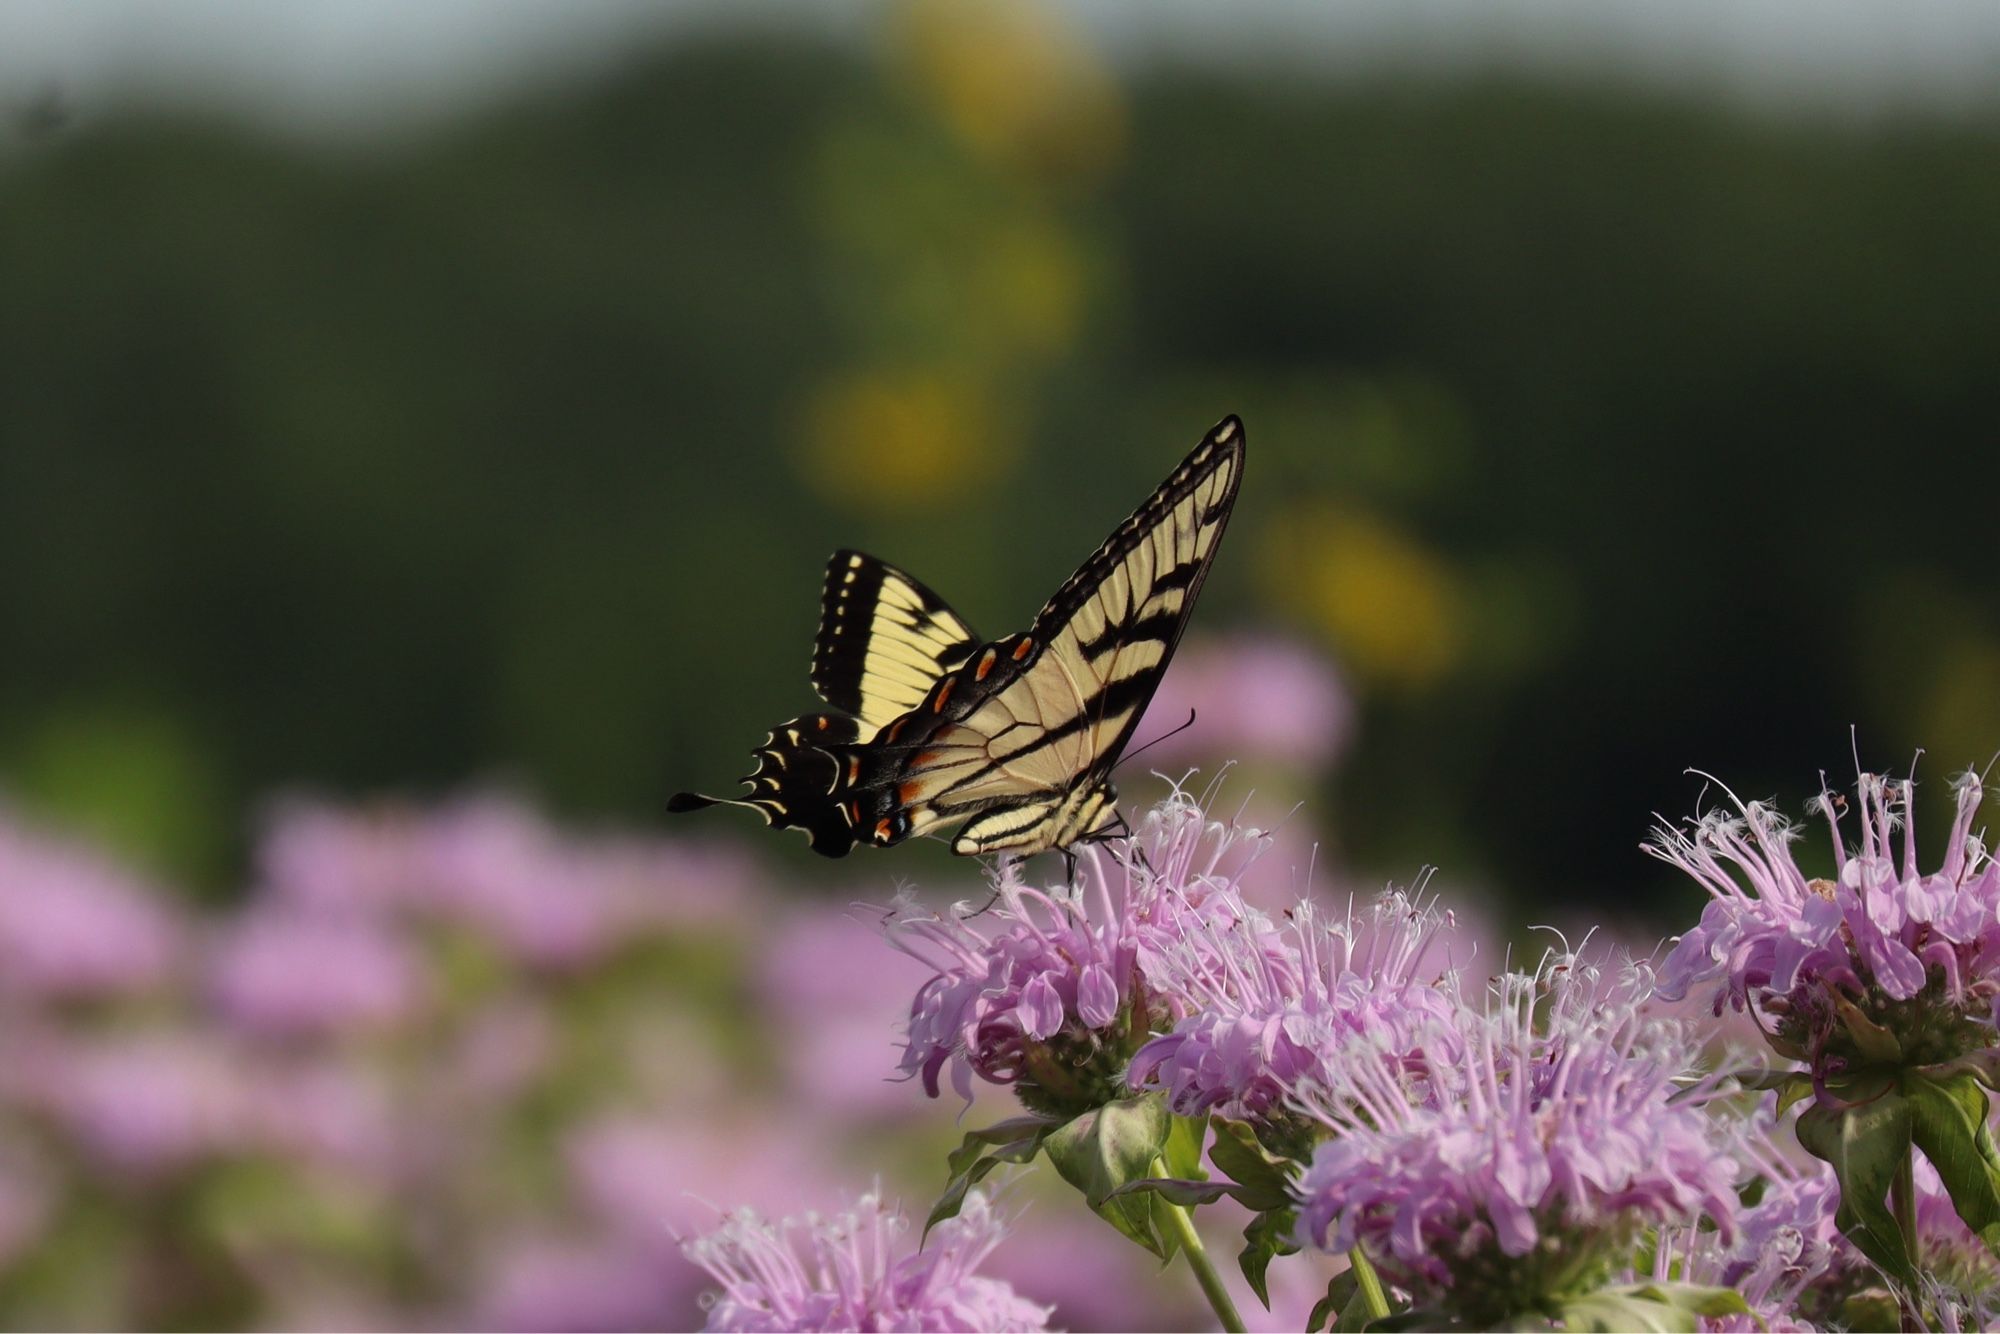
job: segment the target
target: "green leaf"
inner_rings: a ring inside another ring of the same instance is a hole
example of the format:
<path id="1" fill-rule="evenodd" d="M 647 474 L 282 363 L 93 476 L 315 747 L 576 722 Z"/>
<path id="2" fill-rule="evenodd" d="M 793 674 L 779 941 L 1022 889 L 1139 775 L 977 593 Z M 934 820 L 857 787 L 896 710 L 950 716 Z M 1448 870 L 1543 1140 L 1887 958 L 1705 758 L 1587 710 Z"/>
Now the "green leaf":
<path id="1" fill-rule="evenodd" d="M 1634 1294 L 1649 1300 L 1663 1302 L 1703 1318 L 1725 1318 L 1729 1316 L 1753 1314 L 1745 1299 L 1733 1288 L 1674 1282 L 1655 1281 L 1634 1286 Z"/>
<path id="2" fill-rule="evenodd" d="M 1821 1100 L 1805 1110 L 1797 1122 L 1797 1135 L 1803 1148 L 1832 1165 L 1841 1187 L 1841 1202 L 1835 1219 L 1842 1232 L 1885 1272 L 1906 1285 L 1914 1286 L 1915 1278 L 1905 1241 L 1886 1203 L 1895 1173 L 1912 1148 L 1912 1114 L 1908 1101 L 1892 1089 L 1867 1102 L 1834 1106 Z"/>
<path id="3" fill-rule="evenodd" d="M 1647 1334 L 1692 1334 L 1699 1329 L 1699 1316 L 1693 1312 L 1637 1295 L 1627 1290 L 1606 1290 L 1564 1302 L 1561 1308 L 1562 1328 L 1576 1331 L 1599 1331 L 1605 1334 L 1621 1334 L 1626 1331 L 1643 1332 Z"/>
<path id="4" fill-rule="evenodd" d="M 1176 1178 L 1193 1181 L 1205 1180 L 1208 1175 L 1203 1160 L 1208 1127 L 1205 1118 L 1172 1115 L 1163 1157 L 1169 1174 Z"/>
<path id="5" fill-rule="evenodd" d="M 1240 1269 L 1252 1290 L 1267 1311 L 1271 1307 L 1267 1287 L 1267 1269 L 1272 1258 L 1296 1253 L 1299 1248 L 1289 1240 L 1297 1217 L 1291 1209 L 1261 1211 L 1251 1221 L 1244 1233 L 1246 1244 L 1238 1257 Z"/>
<path id="6" fill-rule="evenodd" d="M 1163 1235 L 1154 1219 L 1155 1207 L 1171 1207 L 1148 1192 L 1112 1197 L 1119 1188 L 1150 1176 L 1167 1143 L 1172 1119 L 1159 1092 L 1108 1103 L 1079 1116 L 1046 1135 L 1040 1143 L 1060 1175 L 1083 1193 L 1089 1207 L 1117 1230 L 1165 1261 L 1176 1252 L 1171 1232 Z"/>
<path id="7" fill-rule="evenodd" d="M 963 1173 L 992 1146 L 1015 1144 L 1026 1138 L 1037 1138 L 1060 1125 L 1060 1121 L 1038 1116 L 1024 1116 L 1008 1119 L 990 1126 L 966 1132 L 960 1146 L 948 1155 L 947 1163 L 953 1177 Z"/>
<path id="8" fill-rule="evenodd" d="M 2000 1156 L 1988 1125 L 1989 1098 L 1976 1075 L 1968 1071 L 1939 1081 L 1913 1072 L 1905 1080 L 1912 1116 L 1912 1138 L 1936 1168 L 1962 1221 L 1994 1251 L 2000 1251 Z"/>
<path id="9" fill-rule="evenodd" d="M 965 1139 L 966 1146 L 974 1143 L 999 1144 L 1015 1142 L 1024 1137 L 1055 1129 L 1063 1123 L 1060 1119 L 1037 1115 L 1024 1115 L 1007 1119 L 986 1127 L 967 1132 Z"/>
<path id="10" fill-rule="evenodd" d="M 1733 1289 L 1674 1282 L 1655 1281 L 1607 1288 L 1564 1303 L 1562 1313 L 1563 1328 L 1573 1330 L 1595 1330 L 1696 1331 L 1702 1318 L 1722 1318 L 1734 1315 L 1753 1315 L 1743 1297 Z"/>
<path id="11" fill-rule="evenodd" d="M 1325 1295 L 1313 1306 L 1306 1325 L 1306 1334 L 1317 1334 L 1328 1327 L 1328 1323 L 1352 1301 L 1358 1288 L 1358 1281 L 1350 1269 L 1337 1275 L 1329 1281 Z"/>
<path id="12" fill-rule="evenodd" d="M 1061 1123 L 1039 1117 L 1020 1117 L 967 1133 L 959 1148 L 948 1154 L 947 1162 L 951 1175 L 946 1188 L 928 1216 L 924 1227 L 924 1237 L 937 1224 L 958 1214 L 969 1191 L 1000 1165 L 1029 1162 L 1041 1146 L 1042 1138 Z M 997 1141 L 998 1147 L 989 1149 Z"/>
<path id="13" fill-rule="evenodd" d="M 1154 1194 L 1183 1207 L 1192 1207 L 1213 1202 L 1223 1197 L 1236 1195 L 1239 1189 L 1228 1182 L 1195 1181 L 1173 1178 L 1141 1178 L 1113 1189 L 1107 1198 L 1114 1199 L 1144 1193 Z"/>
<path id="14" fill-rule="evenodd" d="M 1811 1095 L 1814 1091 L 1811 1075 L 1801 1072 L 1795 1072 L 1786 1076 L 1783 1081 L 1773 1086 L 1777 1090 L 1776 1115 L 1781 1117 L 1796 1103 Z"/>
<path id="15" fill-rule="evenodd" d="M 1892 1031 L 1873 1022 L 1852 1001 L 1836 994 L 1833 999 L 1835 1010 L 1860 1053 L 1871 1063 L 1893 1065 L 1901 1062 L 1903 1055 L 1902 1043 Z"/>
<path id="16" fill-rule="evenodd" d="M 1848 1297 L 1841 1305 L 1839 1321 L 1842 1326 L 1851 1330 L 1898 1330 L 1903 1328 L 1904 1308 L 1894 1295 L 1878 1287 Z"/>
<path id="17" fill-rule="evenodd" d="M 1291 1203 L 1289 1164 L 1264 1148 L 1249 1124 L 1218 1117 L 1213 1118 L 1215 1137 L 1209 1149 L 1210 1159 L 1216 1167 L 1246 1191 L 1239 1197 L 1247 1207 L 1259 1211 L 1288 1208 Z"/>

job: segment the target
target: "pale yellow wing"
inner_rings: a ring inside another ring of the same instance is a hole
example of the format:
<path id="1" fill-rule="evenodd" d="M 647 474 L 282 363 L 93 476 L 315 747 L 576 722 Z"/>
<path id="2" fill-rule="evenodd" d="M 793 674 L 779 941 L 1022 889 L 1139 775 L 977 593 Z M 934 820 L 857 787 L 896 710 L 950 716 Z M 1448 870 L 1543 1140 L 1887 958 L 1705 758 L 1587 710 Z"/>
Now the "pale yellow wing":
<path id="1" fill-rule="evenodd" d="M 1226 526 L 1241 479 L 1245 434 L 1233 416 L 1218 424 L 1155 492 L 1050 599 L 1028 633 L 986 646 L 882 734 L 885 752 L 894 756 L 895 795 L 914 832 L 952 820 L 975 816 L 954 845 L 960 851 L 1039 850 L 1072 821 L 1056 822 L 1067 803 L 1108 773 L 1129 741 L 1178 643 Z"/>
<path id="2" fill-rule="evenodd" d="M 827 703 L 860 719 L 862 741 L 870 738 L 891 720 L 917 706 L 940 678 L 962 664 L 978 647 L 978 636 L 936 593 L 900 569 L 858 551 L 841 550 L 829 560 L 811 671 L 813 686 Z"/>

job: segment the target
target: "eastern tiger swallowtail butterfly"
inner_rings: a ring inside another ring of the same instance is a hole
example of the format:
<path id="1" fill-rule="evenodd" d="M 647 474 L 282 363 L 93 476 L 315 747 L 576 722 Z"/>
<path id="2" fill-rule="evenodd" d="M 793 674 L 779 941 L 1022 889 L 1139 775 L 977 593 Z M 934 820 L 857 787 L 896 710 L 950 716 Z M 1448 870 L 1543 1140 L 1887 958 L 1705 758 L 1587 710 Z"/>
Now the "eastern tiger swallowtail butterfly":
<path id="1" fill-rule="evenodd" d="M 740 800 L 678 793 L 667 808 L 680 813 L 718 804 L 750 807 L 774 827 L 803 829 L 816 852 L 838 858 L 862 841 L 882 848 L 963 821 L 951 847 L 959 855 L 1032 854 L 1115 833 L 1121 827 L 1110 772 L 1129 742 L 1175 651 L 1229 518 L 1241 479 L 1245 440 L 1241 422 L 1225 417 L 1156 490 L 1053 595 L 1026 632 L 986 643 L 932 590 L 894 566 L 856 551 L 837 551 L 829 563 L 811 672 L 814 689 L 834 711 L 793 718 L 767 734 Z"/>

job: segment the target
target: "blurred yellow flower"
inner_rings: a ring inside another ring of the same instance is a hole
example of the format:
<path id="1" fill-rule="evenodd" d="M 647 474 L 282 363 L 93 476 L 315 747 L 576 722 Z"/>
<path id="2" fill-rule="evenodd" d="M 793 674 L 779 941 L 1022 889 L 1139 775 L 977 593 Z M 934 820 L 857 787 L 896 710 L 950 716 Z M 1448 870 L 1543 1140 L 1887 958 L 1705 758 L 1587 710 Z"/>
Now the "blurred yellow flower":
<path id="1" fill-rule="evenodd" d="M 980 361 L 990 369 L 1026 359 L 1047 359 L 1067 351 L 1079 333 L 1094 277 L 1083 241 L 1040 192 L 1015 188 L 957 151 L 942 158 L 912 142 L 894 124 L 858 119 L 828 127 L 820 142 L 815 174 L 819 219 L 826 241 L 827 289 L 844 324 L 878 361 Z"/>
<path id="2" fill-rule="evenodd" d="M 1462 598 L 1456 579 L 1444 562 L 1396 525 L 1378 516 L 1322 501 L 1297 505 L 1266 526 L 1259 556 L 1260 573 L 1274 601 L 1329 634 L 1343 662 L 1364 682 L 1417 687 L 1433 682 L 1455 664 L 1462 640 Z"/>
<path id="3" fill-rule="evenodd" d="M 963 496 L 993 480 L 1014 457 L 1012 434 L 999 429 L 987 387 L 966 376 L 924 369 L 854 373 L 833 379 L 816 390 L 805 412 L 801 459 L 808 482 L 829 499 L 858 510 L 895 511 Z"/>
<path id="4" fill-rule="evenodd" d="M 1124 108 L 1113 76 L 1080 36 L 1050 8 L 1020 0 L 997 4 L 984 0 L 907 0 L 892 11 L 890 39 L 926 100 L 961 139 L 981 155 L 1057 177 L 1089 179 L 1100 175 L 1115 160 L 1125 141 Z"/>
<path id="5" fill-rule="evenodd" d="M 1939 754 L 1950 756 L 1955 763 L 1993 754 L 2000 745 L 2000 694 L 1995 694 L 1995 682 L 2000 680 L 2000 643 L 1988 635 L 1977 634 L 1938 646 L 1937 659 L 1927 673 L 1912 731 Z"/>
<path id="6" fill-rule="evenodd" d="M 1062 230 L 1046 219 L 1022 217 L 1008 220 L 983 238 L 973 309 L 985 312 L 984 318 L 1006 331 L 1015 351 L 1043 358 L 1067 350 L 1079 330 L 1084 304 L 1084 265 L 1076 245 Z"/>
<path id="7" fill-rule="evenodd" d="M 1865 583 L 1859 596 L 1857 625 L 1851 637 L 1854 667 L 1868 699 L 1862 737 L 1881 725 L 1919 740 L 1925 747 L 1955 763 L 1967 763 L 2000 750 L 2000 697 L 1993 685 L 2000 677 L 2000 637 L 1990 629 L 1981 603 L 1964 593 L 1950 570 L 1913 565 L 1882 570 Z"/>

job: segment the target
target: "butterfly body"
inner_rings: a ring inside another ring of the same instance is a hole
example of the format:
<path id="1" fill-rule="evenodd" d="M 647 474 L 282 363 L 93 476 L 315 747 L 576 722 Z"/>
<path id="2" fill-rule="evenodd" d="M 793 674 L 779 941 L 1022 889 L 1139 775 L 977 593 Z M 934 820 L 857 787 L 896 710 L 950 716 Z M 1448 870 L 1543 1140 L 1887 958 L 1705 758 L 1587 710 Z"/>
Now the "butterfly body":
<path id="1" fill-rule="evenodd" d="M 906 573 L 856 551 L 837 552 L 830 564 L 813 664 L 813 684 L 838 714 L 807 715 L 774 731 L 760 750 L 746 796 L 732 802 L 684 792 L 668 805 L 677 812 L 714 804 L 749 805 L 774 825 L 804 829 L 816 851 L 839 857 L 857 842 L 884 847 L 963 822 L 951 845 L 959 855 L 1031 854 L 1103 836 L 1117 826 L 1116 791 L 1109 778 L 1167 667 L 1209 568 L 1240 484 L 1244 439 L 1240 421 L 1227 417 L 1062 586 L 1023 633 L 984 643 L 940 598 Z"/>

